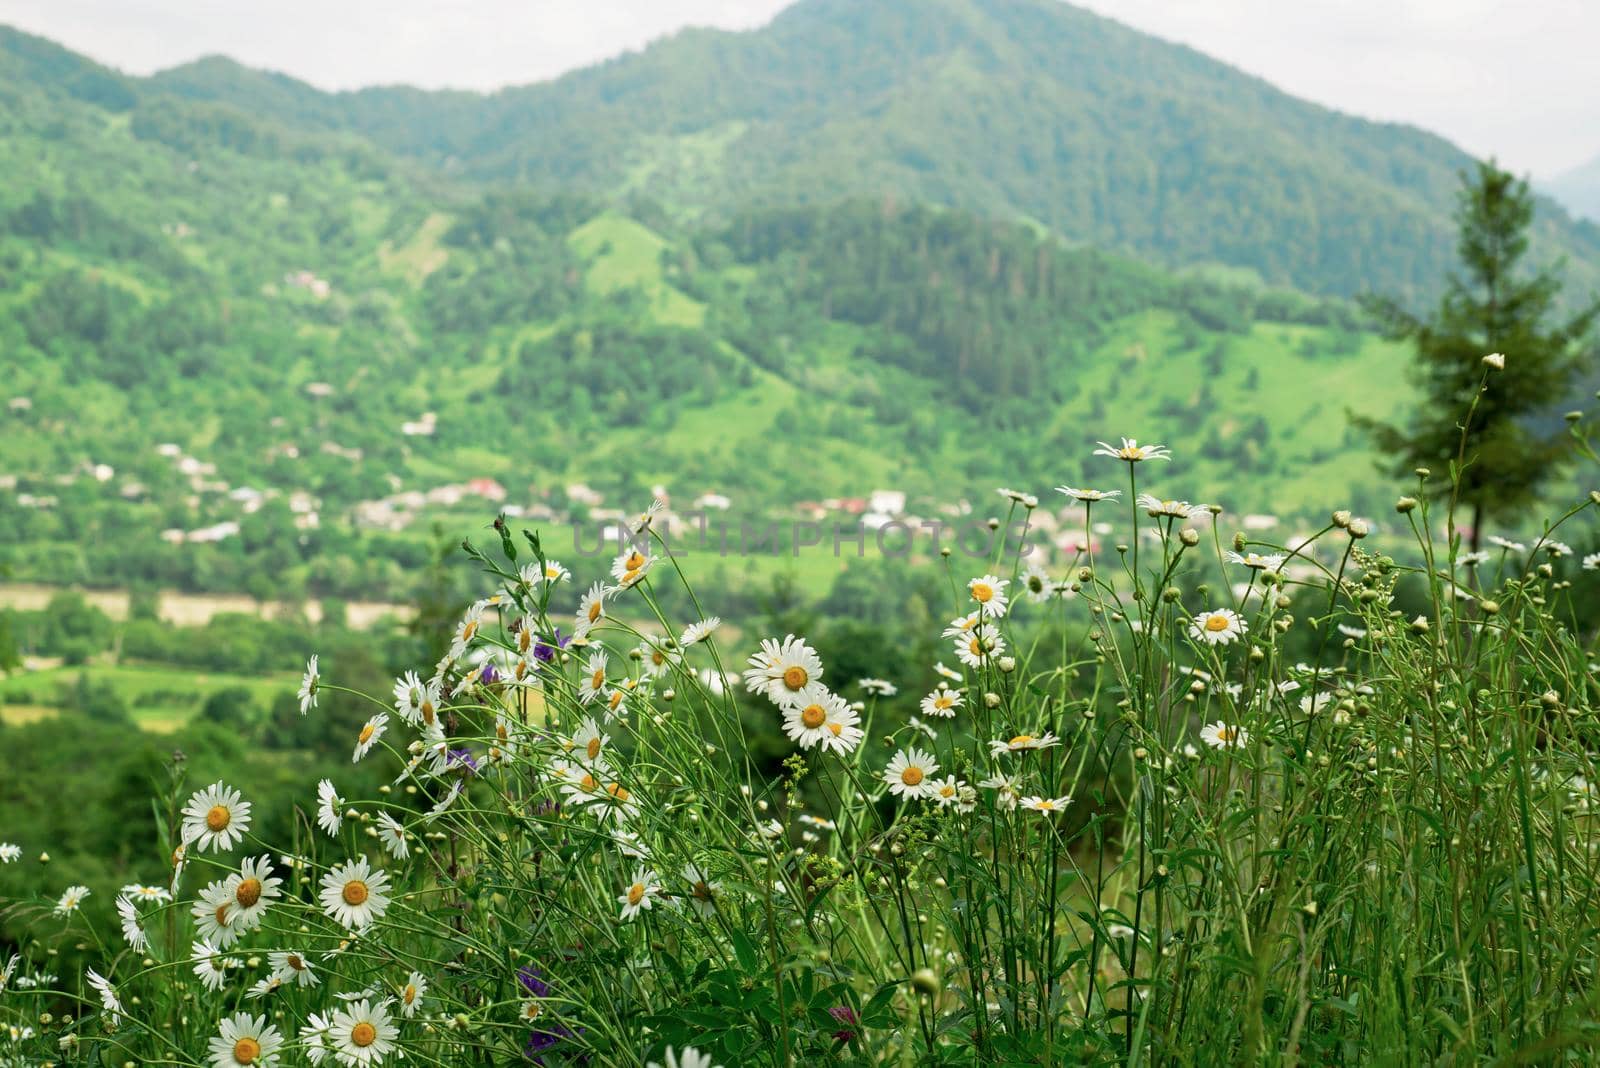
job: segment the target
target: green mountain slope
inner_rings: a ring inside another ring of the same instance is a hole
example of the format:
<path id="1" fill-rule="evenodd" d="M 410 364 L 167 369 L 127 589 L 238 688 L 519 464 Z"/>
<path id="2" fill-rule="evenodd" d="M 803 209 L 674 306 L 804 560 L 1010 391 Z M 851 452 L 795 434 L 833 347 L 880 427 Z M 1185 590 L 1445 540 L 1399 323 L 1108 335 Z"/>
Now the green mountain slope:
<path id="1" fill-rule="evenodd" d="M 5 48 L 0 89 L 0 345 L 9 371 L 0 423 L 0 560 L 19 578 L 396 598 L 423 568 L 436 535 L 472 535 L 499 504 L 566 511 L 569 484 L 586 482 L 626 509 L 663 484 L 680 506 L 707 491 L 734 499 L 733 521 L 793 515 L 796 502 L 901 489 L 923 516 L 964 497 L 986 513 L 1001 482 L 1037 489 L 1095 478 L 1086 457 L 1095 439 L 1122 434 L 1197 442 L 1156 488 L 1173 495 L 1219 497 L 1234 510 L 1316 511 L 1355 499 L 1368 459 L 1344 434 L 1345 404 L 1380 413 L 1405 395 L 1392 387 L 1401 353 L 1362 334 L 1345 305 L 1167 271 L 959 212 L 866 200 L 785 209 L 754 208 L 695 223 L 579 197 L 453 186 L 348 133 L 312 130 L 155 92 L 55 50 Z M 454 491 L 413 499 L 476 478 L 499 482 L 503 502 Z"/>
<path id="2" fill-rule="evenodd" d="M 691 213 L 720 214 L 727 205 L 822 203 L 849 194 L 952 205 L 988 215 L 1037 221 L 1071 241 L 1124 250 L 1166 265 L 1220 264 L 1249 269 L 1269 282 L 1340 295 L 1375 289 L 1425 295 L 1434 291 L 1453 251 L 1450 214 L 1457 173 L 1470 159 L 1447 141 L 1414 128 L 1359 120 L 1301 101 L 1212 59 L 1054 0 L 802 0 L 763 29 L 746 33 L 687 30 L 650 48 L 547 83 L 485 95 L 381 89 L 331 95 L 215 60 L 167 71 L 153 79 L 162 88 L 332 130 L 357 130 L 387 147 L 456 173 L 618 196 L 641 194 Z M 1581 290 L 1600 284 L 1600 230 L 1545 202 L 1536 240 L 1543 258 L 1568 257 Z"/>

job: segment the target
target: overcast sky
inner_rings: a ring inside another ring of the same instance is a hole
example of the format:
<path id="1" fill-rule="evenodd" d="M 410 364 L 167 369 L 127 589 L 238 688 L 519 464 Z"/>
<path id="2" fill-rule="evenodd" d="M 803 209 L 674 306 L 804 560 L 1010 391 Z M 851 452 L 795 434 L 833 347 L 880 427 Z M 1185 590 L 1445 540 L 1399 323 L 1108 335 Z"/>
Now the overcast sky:
<path id="1" fill-rule="evenodd" d="M 1084 6 L 1216 56 L 1301 96 L 1360 115 L 1412 122 L 1443 134 L 1476 154 L 1496 154 L 1512 168 L 1548 177 L 1600 154 L 1600 0 L 1083 0 Z M 213 52 L 289 73 L 327 89 L 402 82 L 429 87 L 489 88 L 544 79 L 630 49 L 688 24 L 743 28 L 762 24 L 789 0 L 271 0 L 0 0 L 0 21 L 47 36 L 129 72 L 143 74 Z"/>

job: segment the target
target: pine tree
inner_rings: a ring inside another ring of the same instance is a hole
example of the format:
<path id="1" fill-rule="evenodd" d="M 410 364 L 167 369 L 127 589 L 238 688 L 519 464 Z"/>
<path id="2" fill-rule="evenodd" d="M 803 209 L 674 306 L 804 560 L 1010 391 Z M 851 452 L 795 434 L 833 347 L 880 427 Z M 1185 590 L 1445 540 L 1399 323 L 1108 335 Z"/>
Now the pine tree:
<path id="1" fill-rule="evenodd" d="M 1589 331 L 1600 311 L 1600 299 L 1556 323 L 1561 281 L 1554 268 L 1527 274 L 1518 268 L 1527 251 L 1534 206 L 1528 184 L 1488 161 L 1463 176 L 1456 216 L 1461 273 L 1451 275 L 1436 311 L 1426 320 L 1408 313 L 1395 298 L 1374 297 L 1363 302 L 1392 338 L 1414 344 L 1421 405 L 1406 428 L 1356 416 L 1355 425 L 1370 432 L 1402 478 L 1421 466 L 1441 475 L 1460 457 L 1458 503 L 1471 510 L 1471 545 L 1476 549 L 1485 519 L 1506 515 L 1529 503 L 1570 456 L 1572 441 L 1556 415 L 1571 397 L 1589 351 Z M 1491 373 L 1483 358 L 1490 353 L 1504 354 L 1504 369 Z M 1477 397 L 1463 440 L 1462 420 Z M 1433 484 L 1448 493 L 1447 479 L 1435 478 Z"/>

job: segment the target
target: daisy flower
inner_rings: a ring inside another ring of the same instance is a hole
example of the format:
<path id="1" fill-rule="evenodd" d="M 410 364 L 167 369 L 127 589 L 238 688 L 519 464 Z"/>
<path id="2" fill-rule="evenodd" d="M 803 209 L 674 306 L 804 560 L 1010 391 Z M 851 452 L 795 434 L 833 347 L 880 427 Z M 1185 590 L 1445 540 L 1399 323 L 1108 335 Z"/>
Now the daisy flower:
<path id="1" fill-rule="evenodd" d="M 748 691 L 762 694 L 781 707 L 788 707 L 797 702 L 810 684 L 820 679 L 823 673 L 823 666 L 817 652 L 803 640 L 788 634 L 781 642 L 775 639 L 763 639 L 759 651 L 749 658 L 749 667 L 742 675 Z"/>
<path id="2" fill-rule="evenodd" d="M 1222 721 L 1202 726 L 1200 733 L 1201 740 L 1213 748 L 1243 747 L 1248 744 L 1249 738 L 1248 732 L 1243 727 L 1231 726 Z"/>
<path id="3" fill-rule="evenodd" d="M 923 714 L 952 719 L 964 700 L 959 692 L 946 686 L 940 686 L 921 700 L 920 709 Z"/>
<path id="4" fill-rule="evenodd" d="M 1584 570 L 1600 570 L 1600 552 L 1584 555 L 1581 565 Z"/>
<path id="5" fill-rule="evenodd" d="M 998 630 L 989 624 L 985 623 L 974 627 L 966 634 L 955 640 L 954 651 L 961 662 L 972 667 L 980 667 L 987 661 L 1004 653 L 1006 645 Z"/>
<path id="6" fill-rule="evenodd" d="M 412 971 L 409 975 L 405 984 L 399 988 L 398 997 L 401 1013 L 408 1019 L 414 1017 L 425 997 L 428 987 L 427 979 L 420 972 Z"/>
<path id="7" fill-rule="evenodd" d="M 270 902 L 281 896 L 282 879 L 269 875 L 272 869 L 269 856 L 262 856 L 254 859 L 247 858 L 241 866 L 240 872 L 229 876 L 224 884 L 234 900 L 228 923 L 242 932 L 252 930 L 259 926 Z"/>
<path id="8" fill-rule="evenodd" d="M 640 666 L 640 675 L 643 680 L 657 677 L 681 661 L 681 653 L 661 641 L 646 638 L 635 649 Z"/>
<path id="9" fill-rule="evenodd" d="M 182 835 L 185 843 L 196 843 L 202 852 L 209 850 L 221 851 L 230 849 L 242 839 L 249 828 L 251 804 L 241 800 L 241 794 L 219 782 L 195 793 L 183 809 Z"/>
<path id="10" fill-rule="evenodd" d="M 616 581 L 618 589 L 628 589 L 642 579 L 654 563 L 654 558 L 638 547 L 633 547 L 617 556 L 611 565 L 611 574 Z"/>
<path id="11" fill-rule="evenodd" d="M 423 817 L 424 822 L 430 824 L 446 811 L 463 791 L 464 787 L 464 780 L 457 778 L 451 785 L 445 794 L 430 809 Z"/>
<path id="12" fill-rule="evenodd" d="M 1054 584 L 1047 572 L 1039 563 L 1033 563 L 1025 570 L 1021 579 L 1021 587 L 1029 601 L 1033 603 L 1042 603 L 1049 600 Z"/>
<path id="13" fill-rule="evenodd" d="M 0 863 L 13 863 L 20 859 L 21 851 L 20 847 L 12 843 L 0 843 Z"/>
<path id="14" fill-rule="evenodd" d="M 605 599 L 611 591 L 600 582 L 594 582 L 580 600 L 575 619 L 573 640 L 586 640 L 591 630 L 605 618 Z"/>
<path id="15" fill-rule="evenodd" d="M 107 1016 L 111 1026 L 116 1027 L 125 1011 L 112 985 L 106 978 L 98 974 L 93 968 L 86 971 L 86 978 L 90 986 L 99 994 L 102 1004 L 102 1012 Z"/>
<path id="16" fill-rule="evenodd" d="M 970 634 L 981 622 L 980 614 L 975 611 L 951 621 L 942 632 L 942 637 L 956 639 L 963 638 Z M 952 673 L 947 677 L 958 678 L 960 676 Z"/>
<path id="17" fill-rule="evenodd" d="M 1040 736 L 1020 734 L 1007 740 L 991 740 L 988 744 L 992 756 L 998 756 L 1004 753 L 1043 749 L 1058 746 L 1061 742 L 1052 732 L 1046 732 Z"/>
<path id="18" fill-rule="evenodd" d="M 314 654 L 308 660 L 297 695 L 300 703 L 300 711 L 302 715 L 307 714 L 310 709 L 316 707 L 320 680 L 318 664 L 319 656 Z"/>
<path id="19" fill-rule="evenodd" d="M 1019 800 L 1021 807 L 1048 815 L 1065 810 L 1072 798 L 1066 796 L 1055 798 L 1047 798 L 1030 795 Z"/>
<path id="20" fill-rule="evenodd" d="M 886 680 L 868 677 L 858 680 L 858 684 L 864 692 L 874 696 L 881 696 L 886 697 L 895 695 L 898 691 L 894 684 Z"/>
<path id="21" fill-rule="evenodd" d="M 608 660 L 607 654 L 602 650 L 596 650 L 587 659 L 583 674 L 579 681 L 578 696 L 581 703 L 588 704 L 605 694 L 607 680 L 606 675 Z"/>
<path id="22" fill-rule="evenodd" d="M 284 983 L 292 983 L 301 987 L 316 986 L 319 982 L 310 959 L 304 954 L 296 950 L 270 952 L 268 956 L 271 975 Z"/>
<path id="23" fill-rule="evenodd" d="M 325 1040 L 341 1064 L 357 1068 L 379 1065 L 397 1047 L 398 1032 L 384 1003 L 372 1004 L 365 998 L 334 1011 L 325 1034 Z"/>
<path id="24" fill-rule="evenodd" d="M 1220 609 L 1197 614 L 1191 623 L 1189 632 L 1192 639 L 1214 645 L 1227 645 L 1241 637 L 1247 632 L 1247 624 L 1237 613 L 1230 609 Z"/>
<path id="25" fill-rule="evenodd" d="M 682 870 L 683 877 L 691 888 L 687 900 L 692 909 L 701 916 L 712 916 L 716 910 L 716 899 L 722 888 L 721 882 L 712 879 L 700 866 L 690 862 Z"/>
<path id="26" fill-rule="evenodd" d="M 356 745 L 353 751 L 352 763 L 356 763 L 364 758 L 382 736 L 386 729 L 388 721 L 388 713 L 380 712 L 368 719 L 359 732 Z"/>
<path id="27" fill-rule="evenodd" d="M 1121 490 L 1102 491 L 1094 489 L 1078 488 L 1063 485 L 1056 487 L 1056 491 L 1063 494 L 1076 501 L 1091 503 L 1115 499 L 1121 496 Z"/>
<path id="28" fill-rule="evenodd" d="M 116 900 L 115 906 L 118 913 L 124 938 L 134 951 L 142 954 L 148 952 L 148 940 L 140 925 L 140 919 L 137 909 L 131 900 L 126 897 L 119 896 Z"/>
<path id="29" fill-rule="evenodd" d="M 441 697 L 441 690 L 438 681 L 423 682 L 415 672 L 409 672 L 396 682 L 393 691 L 396 711 L 404 721 L 415 727 L 431 727 L 436 723 L 438 707 Z"/>
<path id="30" fill-rule="evenodd" d="M 1461 553 L 1457 559 L 1462 566 L 1473 567 L 1486 563 L 1490 558 L 1488 551 L 1478 550 Z M 1600 554 L 1594 554 L 1599 558 Z"/>
<path id="31" fill-rule="evenodd" d="M 191 958 L 194 963 L 193 971 L 208 991 L 215 992 L 221 990 L 226 983 L 226 959 L 221 950 L 206 941 L 198 940 L 191 945 Z"/>
<path id="32" fill-rule="evenodd" d="M 1149 516 L 1188 519 L 1205 509 L 1183 501 L 1161 499 L 1149 494 L 1141 494 L 1137 499 L 1137 503 Z"/>
<path id="33" fill-rule="evenodd" d="M 685 648 L 705 640 L 716 630 L 721 626 L 721 618 L 712 616 L 687 625 L 678 641 L 680 647 Z"/>
<path id="34" fill-rule="evenodd" d="M 52 911 L 59 916 L 66 916 L 78 910 L 81 903 L 91 892 L 87 886 L 75 885 L 67 888 Z"/>
<path id="35" fill-rule="evenodd" d="M 366 927 L 385 913 L 389 904 L 388 886 L 389 878 L 386 872 L 372 868 L 363 855 L 357 860 L 336 865 L 322 877 L 319 898 L 325 913 L 346 928 L 357 929 Z"/>
<path id="36" fill-rule="evenodd" d="M 1005 615 L 1007 610 L 1007 599 L 1005 588 L 1009 582 L 987 574 L 969 581 L 968 588 L 971 598 L 979 604 L 982 615 L 987 618 L 995 618 Z"/>
<path id="37" fill-rule="evenodd" d="M 276 1028 L 268 1023 L 266 1016 L 253 1016 L 241 1012 L 220 1021 L 218 1034 L 209 1041 L 212 1068 L 269 1068 L 277 1062 L 277 1055 L 283 1044 L 283 1038 Z"/>
<path id="38" fill-rule="evenodd" d="M 610 741 L 609 736 L 603 733 L 594 718 L 590 716 L 585 718 L 578 729 L 567 742 L 567 748 L 580 754 L 580 758 L 594 764 L 600 761 L 605 747 Z"/>
<path id="39" fill-rule="evenodd" d="M 1524 552 L 1526 548 L 1525 544 L 1496 535 L 1489 535 L 1486 540 L 1491 544 L 1507 551 Z"/>
<path id="40" fill-rule="evenodd" d="M 336 792 L 331 780 L 324 778 L 319 781 L 318 788 L 317 822 L 320 827 L 331 837 L 337 838 L 343 816 L 344 801 Z"/>
<path id="41" fill-rule="evenodd" d="M 844 699 L 830 692 L 818 682 L 808 687 L 799 701 L 783 710 L 783 730 L 786 735 L 805 750 L 840 734 L 844 726 L 854 725 L 859 719 Z M 836 724 L 839 729 L 830 731 L 830 724 Z"/>
<path id="42" fill-rule="evenodd" d="M 404 860 L 409 854 L 409 849 L 403 825 L 386 812 L 380 812 L 377 818 L 379 840 L 386 850 L 396 859 Z"/>
<path id="43" fill-rule="evenodd" d="M 926 797 L 933 791 L 930 778 L 939 768 L 932 755 L 915 748 L 898 750 L 886 768 L 882 777 L 892 794 L 908 799 Z"/>
<path id="44" fill-rule="evenodd" d="M 997 773 L 979 783 L 980 788 L 997 790 L 997 802 L 1004 811 L 1014 809 L 1021 799 L 1019 777 L 1001 775 Z"/>
<path id="45" fill-rule="evenodd" d="M 641 838 L 636 833 L 621 829 L 616 829 L 611 832 L 611 839 L 622 855 L 632 859 L 642 860 L 647 858 L 648 852 Z"/>
<path id="46" fill-rule="evenodd" d="M 631 882 L 617 899 L 618 903 L 622 905 L 621 917 L 623 921 L 633 920 L 641 911 L 652 909 L 654 897 L 659 894 L 660 888 L 656 883 L 656 873 L 643 868 L 637 869 Z"/>
<path id="47" fill-rule="evenodd" d="M 1253 569 L 1274 572 L 1280 571 L 1286 558 L 1283 554 L 1261 554 L 1250 552 L 1241 554 L 1233 551 L 1228 551 L 1225 556 L 1229 562 L 1241 565 Z"/>
<path id="48" fill-rule="evenodd" d="M 934 666 L 935 672 L 944 678 L 952 681 L 959 682 L 963 681 L 963 677 L 961 673 L 949 668 L 941 662 L 937 662 Z"/>
<path id="49" fill-rule="evenodd" d="M 246 992 L 246 997 L 252 1000 L 259 1000 L 281 989 L 284 984 L 282 980 L 275 976 L 266 976 L 250 986 Z"/>
<path id="50" fill-rule="evenodd" d="M 130 884 L 121 888 L 120 894 L 136 902 L 144 904 L 160 904 L 172 901 L 172 895 L 166 888 L 136 884 Z"/>
<path id="51" fill-rule="evenodd" d="M 944 779 L 932 781 L 928 796 L 941 807 L 954 805 L 960 802 L 965 784 L 961 782 L 953 775 L 947 775 Z"/>
<path id="52" fill-rule="evenodd" d="M 665 1063 L 650 1061 L 645 1068 L 721 1068 L 713 1064 L 710 1055 L 701 1053 L 692 1047 L 684 1047 L 679 1051 L 669 1046 L 664 1049 Z"/>
<path id="53" fill-rule="evenodd" d="M 1167 447 L 1160 445 L 1139 445 L 1135 439 L 1122 438 L 1120 447 L 1099 440 L 1096 444 L 1100 447 L 1094 450 L 1093 455 L 1105 456 L 1133 463 L 1149 460 L 1170 460 L 1170 452 Z"/>
<path id="54" fill-rule="evenodd" d="M 470 606 L 462 618 L 457 624 L 452 637 L 452 642 L 447 655 L 451 661 L 459 660 L 480 631 L 485 603 L 480 601 Z"/>

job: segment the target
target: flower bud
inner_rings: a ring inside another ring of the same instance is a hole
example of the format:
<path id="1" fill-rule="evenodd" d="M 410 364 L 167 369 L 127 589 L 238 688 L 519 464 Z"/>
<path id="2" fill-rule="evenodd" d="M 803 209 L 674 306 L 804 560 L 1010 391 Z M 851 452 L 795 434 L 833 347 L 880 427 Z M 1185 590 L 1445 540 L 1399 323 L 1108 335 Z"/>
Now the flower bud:
<path id="1" fill-rule="evenodd" d="M 1184 527 L 1179 534 L 1180 540 L 1186 547 L 1194 547 L 1198 545 L 1200 538 L 1198 531 L 1191 527 Z"/>
<path id="2" fill-rule="evenodd" d="M 1407 496 L 1401 496 L 1396 503 L 1395 508 L 1398 513 L 1405 514 L 1409 513 L 1417 507 L 1418 502 L 1415 498 Z"/>
<path id="3" fill-rule="evenodd" d="M 1331 520 L 1333 525 L 1340 528 L 1347 528 L 1350 524 L 1352 517 L 1352 513 L 1348 510 L 1336 510 L 1332 515 Z"/>
<path id="4" fill-rule="evenodd" d="M 941 986 L 939 977 L 929 968 L 922 968 L 915 971 L 911 977 L 911 982 L 914 989 L 920 994 L 931 997 L 939 993 Z"/>
<path id="5" fill-rule="evenodd" d="M 1484 615 L 1491 616 L 1498 614 L 1500 607 L 1497 601 L 1491 600 L 1484 600 L 1480 602 L 1480 608 Z"/>
<path id="6" fill-rule="evenodd" d="M 1495 370 L 1503 370 L 1505 366 L 1505 356 L 1500 353 L 1490 353 L 1483 357 L 1482 362 L 1489 367 Z"/>
<path id="7" fill-rule="evenodd" d="M 1367 522 L 1362 519 L 1353 519 L 1347 525 L 1348 533 L 1352 539 L 1359 539 L 1367 537 L 1370 532 L 1370 528 Z"/>

